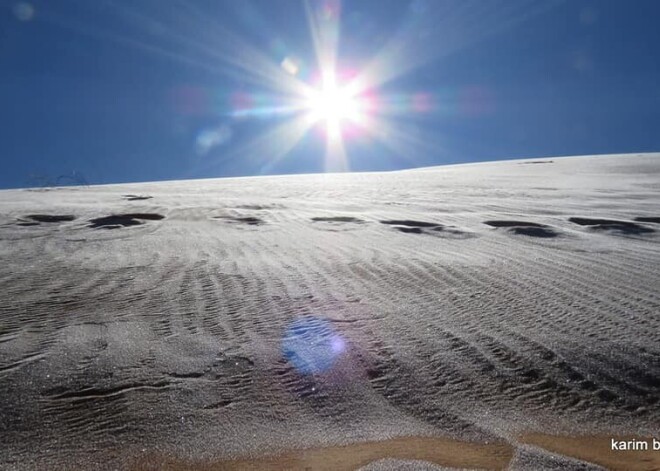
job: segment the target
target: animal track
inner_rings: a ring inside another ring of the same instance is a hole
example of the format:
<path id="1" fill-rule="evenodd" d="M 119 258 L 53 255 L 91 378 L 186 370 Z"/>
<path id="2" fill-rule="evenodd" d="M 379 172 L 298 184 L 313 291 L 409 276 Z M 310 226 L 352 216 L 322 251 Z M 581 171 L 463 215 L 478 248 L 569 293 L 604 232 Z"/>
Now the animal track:
<path id="1" fill-rule="evenodd" d="M 512 234 L 543 238 L 553 238 L 559 235 L 554 229 L 546 225 L 532 222 L 511 220 L 490 220 L 483 223 L 496 228 L 504 228 Z"/>
<path id="2" fill-rule="evenodd" d="M 153 198 L 152 196 L 144 195 L 135 195 L 129 194 L 127 195 L 122 195 L 123 198 L 129 201 L 145 200 Z"/>
<path id="3" fill-rule="evenodd" d="M 88 222 L 92 223 L 88 227 L 95 228 L 114 229 L 144 224 L 143 220 L 159 220 L 164 219 L 164 216 L 154 213 L 129 213 L 123 214 L 113 215 L 92 219 Z"/>
<path id="4" fill-rule="evenodd" d="M 587 226 L 591 229 L 599 231 L 608 231 L 628 235 L 635 235 L 655 232 L 655 230 L 634 222 L 628 221 L 604 219 L 597 219 L 578 217 L 571 217 L 568 221 L 583 226 Z M 656 219 L 654 218 L 643 218 L 646 219 Z M 646 222 L 653 222 L 651 221 L 643 221 Z"/>

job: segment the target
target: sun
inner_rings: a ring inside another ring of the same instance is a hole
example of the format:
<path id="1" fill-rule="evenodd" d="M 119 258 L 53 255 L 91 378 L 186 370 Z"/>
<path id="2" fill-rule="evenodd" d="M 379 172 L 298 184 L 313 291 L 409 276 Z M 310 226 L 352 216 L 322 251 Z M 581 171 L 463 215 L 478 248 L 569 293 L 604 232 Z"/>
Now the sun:
<path id="1" fill-rule="evenodd" d="M 358 106 L 357 100 L 349 94 L 347 90 L 334 86 L 329 86 L 313 92 L 308 100 L 307 105 L 314 117 L 318 120 L 323 120 L 327 122 L 338 122 L 347 119 L 353 119 L 357 116 Z"/>
<path id="2" fill-rule="evenodd" d="M 360 97 L 351 92 L 350 88 L 346 86 L 343 87 L 337 84 L 336 77 L 332 76 L 326 78 L 323 82 L 322 86 L 309 92 L 305 105 L 310 114 L 311 120 L 315 123 L 324 123 L 328 137 L 336 137 L 342 133 L 342 129 L 348 124 L 360 121 L 362 110 L 362 106 Z"/>

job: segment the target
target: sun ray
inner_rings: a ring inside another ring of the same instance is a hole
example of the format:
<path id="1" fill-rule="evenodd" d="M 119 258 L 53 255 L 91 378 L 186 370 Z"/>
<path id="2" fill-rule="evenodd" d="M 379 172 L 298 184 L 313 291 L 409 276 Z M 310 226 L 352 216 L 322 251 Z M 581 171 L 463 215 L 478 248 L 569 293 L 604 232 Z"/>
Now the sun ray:
<path id="1" fill-rule="evenodd" d="M 205 15 L 195 6 L 185 1 L 178 5 L 184 10 L 177 10 L 176 25 L 161 13 L 144 12 L 124 4 L 108 3 L 107 7 L 113 9 L 121 21 L 131 17 L 133 25 L 141 25 L 136 32 L 144 36 L 140 38 L 126 33 L 120 34 L 108 29 L 98 28 L 91 28 L 85 23 L 74 18 L 58 15 L 56 11 L 51 9 L 40 10 L 40 19 L 91 37 L 108 40 L 152 54 L 163 56 L 210 72 L 248 82 L 254 85 L 297 95 L 305 93 L 310 89 L 309 85 L 282 69 L 279 63 Z M 171 47 L 166 48 L 157 44 L 148 27 L 158 24 L 158 42 L 167 41 Z M 177 32 L 183 24 L 188 24 L 191 34 L 184 34 Z M 84 2 L 80 2 L 81 10 L 88 5 Z"/>
<path id="2" fill-rule="evenodd" d="M 344 141 L 340 133 L 330 135 L 326 140 L 326 145 L 324 163 L 324 167 L 323 165 L 324 172 L 345 172 L 350 171 L 350 167 Z"/>
<path id="3" fill-rule="evenodd" d="M 213 169 L 233 161 L 243 159 L 247 156 L 253 160 L 253 164 L 261 165 L 262 173 L 267 173 L 268 169 L 276 164 L 292 150 L 310 130 L 314 123 L 309 114 L 299 114 L 288 119 L 271 129 L 267 133 L 260 135 L 244 144 L 227 152 L 204 161 L 194 169 L 195 173 L 207 173 Z"/>
<path id="4" fill-rule="evenodd" d="M 540 14 L 562 3 L 565 0 L 551 0 L 541 3 L 528 0 L 521 4 L 501 1 L 484 2 L 477 0 L 465 0 L 453 8 L 444 8 L 450 4 L 438 2 L 433 10 L 411 11 L 407 20 L 388 42 L 360 72 L 355 78 L 351 86 L 357 93 L 368 86 L 373 87 L 381 86 L 431 62 L 440 59 L 496 34 L 532 17 Z"/>
<path id="5" fill-rule="evenodd" d="M 97 27 L 90 27 L 85 23 L 61 16 L 56 13 L 51 11 L 44 10 L 39 13 L 39 20 L 61 28 L 70 30 L 82 35 L 101 40 L 105 40 L 131 48 L 149 54 L 164 57 L 187 66 L 192 66 L 221 76 L 242 77 L 237 71 L 225 69 L 208 62 L 199 61 L 187 55 L 169 50 L 162 47 L 151 44 L 105 29 Z"/>
<path id="6" fill-rule="evenodd" d="M 191 24 L 198 27 L 199 22 L 205 22 L 207 27 L 198 29 L 202 32 L 205 32 L 211 36 L 206 43 L 217 50 L 210 49 L 214 58 L 224 61 L 232 66 L 240 69 L 249 74 L 253 74 L 265 83 L 270 83 L 275 89 L 287 91 L 297 95 L 307 93 L 310 88 L 308 84 L 287 72 L 280 66 L 280 61 L 276 61 L 263 54 L 260 50 L 250 45 L 231 32 L 225 29 L 219 24 L 206 16 L 195 6 L 187 2 L 183 4 L 187 9 L 195 14 L 196 18 Z"/>
<path id="7" fill-rule="evenodd" d="M 322 0 L 313 4 L 319 8 L 313 8 L 311 0 L 305 0 L 304 4 L 309 28 L 312 39 L 318 67 L 321 75 L 321 81 L 326 82 L 334 80 L 334 75 L 336 72 L 336 62 L 339 38 L 340 12 L 341 2 L 338 0 Z"/>
<path id="8" fill-rule="evenodd" d="M 299 64 L 281 51 L 269 55 L 268 48 L 259 48 L 222 24 L 221 20 L 189 2 L 177 1 L 174 8 L 156 10 L 159 2 L 136 5 L 110 2 L 103 7 L 113 13 L 112 21 L 124 21 L 128 25 L 121 34 L 113 32 L 111 20 L 107 29 L 91 28 L 82 21 L 88 4 L 78 0 L 81 6 L 82 17 L 59 18 L 55 10 L 40 12 L 40 18 L 97 38 L 108 40 L 152 54 L 167 58 L 239 81 L 241 90 L 218 105 L 218 92 L 203 90 L 204 105 L 193 111 L 181 111 L 198 117 L 211 115 L 222 122 L 208 126 L 203 143 L 204 165 L 217 164 L 232 159 L 255 158 L 266 171 L 289 153 L 312 128 L 319 129 L 325 140 L 324 171 L 345 171 L 350 169 L 350 140 L 361 134 L 377 141 L 394 153 L 414 163 L 421 154 L 432 155 L 442 151 L 439 140 L 419 134 L 413 119 L 434 109 L 435 101 L 432 94 L 419 92 L 382 93 L 384 85 L 432 61 L 437 60 L 550 8 L 563 0 L 551 0 L 542 6 L 529 0 L 514 4 L 500 0 L 485 3 L 477 0 L 457 2 L 415 0 L 411 2 L 409 14 L 383 48 L 358 71 L 343 70 L 339 54 L 342 7 L 341 0 L 302 0 L 316 62 L 316 73 L 299 77 Z M 232 129 L 233 121 L 246 119 L 279 120 L 275 127 L 245 143 L 231 141 L 231 150 L 218 159 L 214 147 L 229 149 L 228 141 L 216 139 L 217 129 Z M 443 113 L 460 112 L 473 98 L 460 89 L 443 96 Z M 278 37 L 270 28 L 261 34 L 265 39 Z"/>
<path id="9" fill-rule="evenodd" d="M 441 141 L 437 136 L 421 135 L 420 130 L 413 125 L 407 124 L 400 121 L 395 121 L 381 117 L 373 117 L 371 126 L 365 129 L 369 136 L 375 139 L 397 155 L 402 157 L 415 166 L 419 165 L 420 161 L 419 156 L 423 156 L 428 157 L 432 155 L 437 155 L 443 152 Z"/>

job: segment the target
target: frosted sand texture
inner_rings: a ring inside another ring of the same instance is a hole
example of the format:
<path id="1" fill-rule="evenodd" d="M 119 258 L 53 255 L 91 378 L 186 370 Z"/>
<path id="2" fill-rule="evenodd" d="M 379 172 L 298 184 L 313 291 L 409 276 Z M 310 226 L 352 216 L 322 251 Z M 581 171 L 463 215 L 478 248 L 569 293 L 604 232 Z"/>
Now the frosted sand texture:
<path id="1" fill-rule="evenodd" d="M 406 469 L 660 469 L 660 452 L 615 454 L 605 449 L 608 437 L 660 437 L 660 154 L 642 154 L 494 162 L 394 172 L 263 177 L 2 191 L 0 200 L 0 469 L 341 469 L 396 469 L 398 459 Z"/>

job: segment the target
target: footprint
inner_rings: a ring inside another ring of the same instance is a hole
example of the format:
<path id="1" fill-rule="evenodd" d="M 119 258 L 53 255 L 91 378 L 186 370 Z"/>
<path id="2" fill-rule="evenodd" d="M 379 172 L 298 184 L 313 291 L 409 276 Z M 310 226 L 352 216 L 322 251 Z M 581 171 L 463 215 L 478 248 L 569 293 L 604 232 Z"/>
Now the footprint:
<path id="1" fill-rule="evenodd" d="M 391 225 L 394 229 L 404 233 L 419 234 L 425 233 L 425 229 L 438 230 L 442 230 L 443 226 L 437 223 L 427 222 L 423 221 L 407 220 L 381 220 L 380 223 L 387 225 Z"/>
<path id="2" fill-rule="evenodd" d="M 655 232 L 655 230 L 634 222 L 628 221 L 604 219 L 597 219 L 578 217 L 570 217 L 569 221 L 576 224 L 589 227 L 591 229 L 599 231 L 605 231 L 623 234 L 626 235 L 635 235 Z M 656 219 L 654 218 L 643 218 L 646 219 Z M 652 221 L 642 221 L 645 222 L 654 222 Z"/>
<path id="3" fill-rule="evenodd" d="M 363 223 L 364 221 L 358 218 L 347 216 L 336 216 L 332 217 L 314 217 L 310 219 L 315 222 L 330 222 L 351 223 Z"/>
<path id="4" fill-rule="evenodd" d="M 446 226 L 442 224 L 431 222 L 411 220 L 381 220 L 380 222 L 383 224 L 392 226 L 394 229 L 404 233 L 417 234 L 424 234 L 439 235 L 444 237 L 457 238 L 467 238 L 473 235 L 469 233 L 452 226 Z"/>
<path id="5" fill-rule="evenodd" d="M 47 224 L 52 224 L 56 223 L 72 221 L 76 219 L 76 217 L 72 215 L 56 215 L 36 214 L 28 215 L 18 219 L 18 221 L 14 223 L 16 225 L 24 227 L 41 226 L 42 223 Z"/>
<path id="6" fill-rule="evenodd" d="M 126 200 L 130 201 L 145 200 L 153 198 L 152 196 L 144 195 L 135 195 L 130 194 L 126 195 L 122 195 L 122 197 Z"/>
<path id="7" fill-rule="evenodd" d="M 493 220 L 489 221 L 484 221 L 484 223 L 493 227 L 533 227 L 542 228 L 547 226 L 542 224 L 524 221 L 506 220 Z"/>
<path id="8" fill-rule="evenodd" d="M 383 223 L 381 224 L 412 227 L 421 228 L 437 227 L 442 226 L 437 223 L 420 221 L 410 220 L 383 220 L 379 222 Z"/>
<path id="9" fill-rule="evenodd" d="M 551 228 L 543 227 L 531 227 L 522 226 L 510 228 L 510 232 L 511 232 L 517 235 L 524 235 L 532 237 L 547 238 L 553 238 L 558 236 L 559 234 Z"/>
<path id="10" fill-rule="evenodd" d="M 244 217 L 222 216 L 215 216 L 214 219 L 223 219 L 231 223 L 236 223 L 248 225 L 261 225 L 266 223 L 261 219 L 256 217 L 250 216 Z"/>
<path id="11" fill-rule="evenodd" d="M 532 222 L 512 220 L 490 220 L 483 223 L 496 228 L 503 228 L 507 229 L 507 232 L 517 235 L 523 235 L 531 237 L 546 238 L 553 238 L 559 235 L 557 231 L 546 225 Z"/>
<path id="12" fill-rule="evenodd" d="M 314 224 L 314 229 L 332 232 L 348 232 L 356 230 L 362 226 L 367 221 L 351 216 L 320 216 L 311 218 Z"/>
<path id="13" fill-rule="evenodd" d="M 272 203 L 274 204 L 258 204 L 243 204 L 232 206 L 237 209 L 258 210 L 284 209 L 286 206 L 279 204 Z"/>
<path id="14" fill-rule="evenodd" d="M 37 214 L 33 214 L 35 215 L 30 215 L 24 216 L 28 219 L 36 223 L 55 223 L 72 221 L 76 219 L 76 217 L 72 215 L 53 215 Z"/>
<path id="15" fill-rule="evenodd" d="M 92 219 L 88 222 L 92 223 L 88 226 L 92 228 L 117 229 L 122 227 L 126 227 L 144 224 L 143 220 L 159 220 L 164 219 L 164 216 L 154 213 L 129 213 L 123 214 L 113 215 Z"/>
<path id="16" fill-rule="evenodd" d="M 424 231 L 419 227 L 396 226 L 393 228 L 401 232 L 407 233 L 422 234 Z"/>
<path id="17" fill-rule="evenodd" d="M 551 160 L 546 160 L 544 161 L 536 161 L 520 162 L 520 164 L 550 164 L 555 162 Z"/>
<path id="18" fill-rule="evenodd" d="M 634 220 L 638 222 L 653 223 L 660 224 L 660 217 L 636 217 Z"/>

